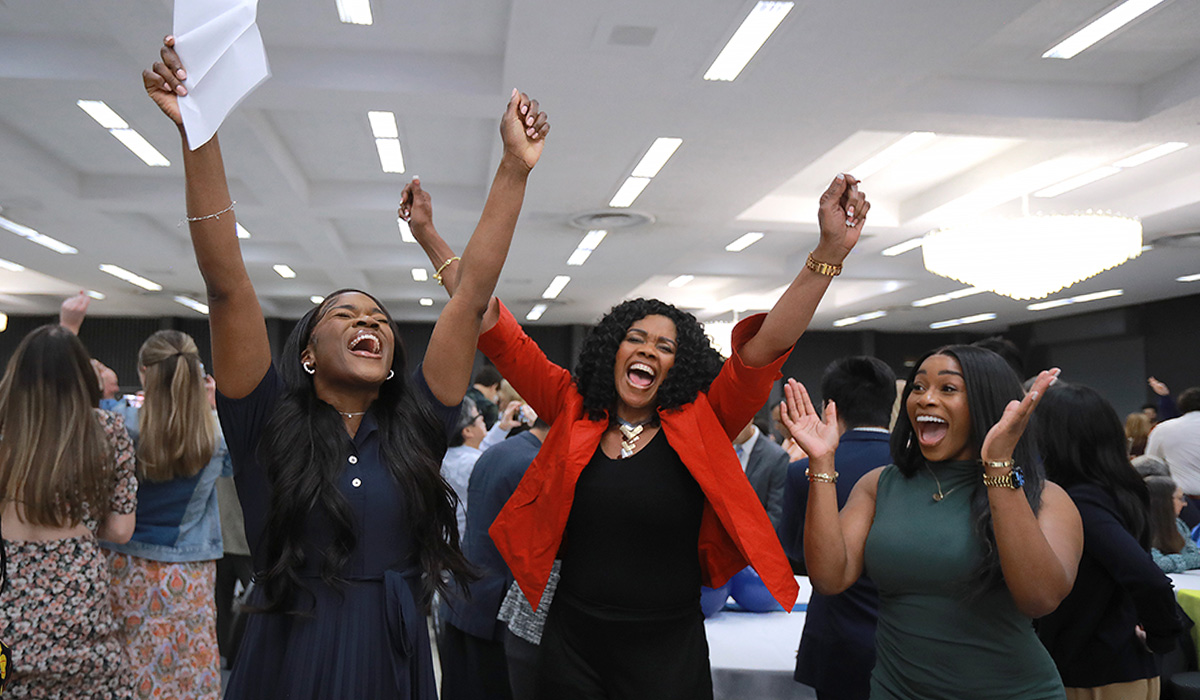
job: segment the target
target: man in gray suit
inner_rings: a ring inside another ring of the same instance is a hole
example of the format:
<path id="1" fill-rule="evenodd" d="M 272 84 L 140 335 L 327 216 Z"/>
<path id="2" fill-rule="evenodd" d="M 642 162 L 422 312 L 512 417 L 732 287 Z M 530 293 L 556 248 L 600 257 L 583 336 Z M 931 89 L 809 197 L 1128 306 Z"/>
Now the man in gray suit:
<path id="1" fill-rule="evenodd" d="M 784 492 L 789 461 L 788 453 L 769 439 L 752 421 L 739 434 L 733 441 L 734 447 L 746 475 L 768 515 L 773 526 L 778 526 L 782 517 Z"/>

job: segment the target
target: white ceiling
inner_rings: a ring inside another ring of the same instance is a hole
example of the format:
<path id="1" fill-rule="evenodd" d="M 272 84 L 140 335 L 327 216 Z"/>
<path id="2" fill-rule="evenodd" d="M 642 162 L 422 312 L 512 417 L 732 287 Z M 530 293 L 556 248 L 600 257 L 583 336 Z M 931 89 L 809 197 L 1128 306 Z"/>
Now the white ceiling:
<path id="1" fill-rule="evenodd" d="M 398 319 L 432 320 L 444 301 L 434 282 L 414 283 L 408 268 L 427 265 L 417 245 L 400 243 L 394 214 L 400 187 L 415 173 L 433 195 L 437 227 L 459 249 L 473 228 L 499 155 L 498 120 L 514 85 L 538 98 L 554 127 L 542 161 L 532 176 L 520 227 L 497 293 L 524 315 L 556 274 L 573 278 L 540 324 L 590 323 L 621 298 L 648 293 L 722 319 L 715 309 L 762 306 L 792 278 L 815 242 L 814 200 L 835 172 L 852 168 L 910 131 L 931 131 L 945 137 L 925 156 L 958 159 L 933 177 L 886 168 L 863 184 L 874 205 L 867 232 L 813 323 L 825 330 L 838 318 L 886 308 L 889 316 L 850 328 L 916 332 L 936 321 L 992 311 L 1000 318 L 971 328 L 983 332 L 1025 321 L 1200 292 L 1175 277 L 1200 272 L 1200 241 L 1155 246 L 1139 258 L 1068 289 L 1062 296 L 1122 287 L 1125 296 L 1042 313 L 1027 311 L 1024 304 L 987 293 L 917 310 L 910 302 L 963 286 L 924 271 L 919 250 L 888 258 L 880 250 L 945 223 L 973 191 L 1050 160 L 1067 158 L 1077 170 L 1110 163 L 1149 144 L 1183 140 L 1193 147 L 1052 199 L 1031 200 L 1031 209 L 1059 213 L 1098 208 L 1141 218 L 1148 241 L 1200 230 L 1200 11 L 1188 0 L 1169 1 L 1071 61 L 1041 59 L 1042 52 L 1110 7 L 1112 0 L 1013 0 L 986 2 L 866 0 L 858 3 L 800 1 L 740 77 L 732 83 L 703 81 L 702 74 L 754 3 L 747 1 L 371 0 L 376 22 L 367 27 L 339 24 L 333 0 L 262 2 L 258 18 L 274 76 L 240 106 L 221 130 L 238 220 L 253 233 L 242 249 L 268 315 L 300 316 L 313 296 L 344 286 L 362 287 L 384 299 Z M 186 233 L 178 135 L 143 94 L 139 73 L 152 62 L 172 20 L 170 3 L 141 0 L 0 0 L 0 214 L 75 246 L 79 255 L 60 255 L 0 230 L 0 255 L 40 274 L 0 273 L 0 312 L 53 313 L 65 289 L 86 288 L 106 293 L 92 314 L 183 315 L 194 313 L 170 301 L 177 292 L 203 298 Z M 681 137 L 684 143 L 632 207 L 655 222 L 610 234 L 582 268 L 565 264 L 584 232 L 567 223 L 580 212 L 602 210 L 646 149 L 659 136 Z M 103 99 L 173 161 L 168 168 L 147 167 L 75 105 L 77 99 Z M 366 115 L 367 110 L 396 112 L 408 173 L 381 173 Z M 98 270 L 107 261 L 163 283 L 165 292 L 147 294 Z M 723 246 L 748 231 L 765 231 L 765 238 L 742 253 L 727 253 Z M 286 281 L 271 271 L 274 263 L 290 264 L 299 277 Z M 665 286 L 680 273 L 697 277 L 682 289 Z M 995 211 L 1019 211 L 1018 198 Z"/>

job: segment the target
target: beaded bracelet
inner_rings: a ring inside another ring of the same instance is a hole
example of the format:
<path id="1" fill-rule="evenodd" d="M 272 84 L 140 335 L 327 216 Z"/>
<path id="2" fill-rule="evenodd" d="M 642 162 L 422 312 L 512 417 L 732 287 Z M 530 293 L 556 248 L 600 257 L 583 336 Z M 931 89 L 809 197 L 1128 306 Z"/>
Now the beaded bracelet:
<path id="1" fill-rule="evenodd" d="M 215 213 L 201 216 L 193 217 L 188 216 L 180 221 L 179 225 L 182 225 L 185 221 L 189 223 L 212 219 L 219 219 L 221 215 L 233 210 L 237 202 L 234 199 L 229 206 L 222 210 Z"/>

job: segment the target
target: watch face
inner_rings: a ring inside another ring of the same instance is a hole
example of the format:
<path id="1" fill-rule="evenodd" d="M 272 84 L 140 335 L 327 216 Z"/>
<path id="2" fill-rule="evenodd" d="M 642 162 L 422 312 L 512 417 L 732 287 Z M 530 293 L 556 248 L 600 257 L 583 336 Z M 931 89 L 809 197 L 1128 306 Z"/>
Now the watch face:
<path id="1" fill-rule="evenodd" d="M 1025 482 L 1023 471 L 1020 467 L 1014 466 L 1011 471 L 1012 482 L 1013 488 L 1016 488 L 1024 486 Z"/>

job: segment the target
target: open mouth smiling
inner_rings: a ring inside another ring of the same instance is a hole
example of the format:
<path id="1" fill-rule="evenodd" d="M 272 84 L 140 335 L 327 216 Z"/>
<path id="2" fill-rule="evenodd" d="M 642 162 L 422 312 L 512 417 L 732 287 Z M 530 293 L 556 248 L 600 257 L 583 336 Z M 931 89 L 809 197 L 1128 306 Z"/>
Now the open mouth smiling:
<path id="1" fill-rule="evenodd" d="M 636 388 L 643 390 L 647 389 L 653 385 L 656 377 L 656 373 L 654 369 L 645 363 L 639 362 L 631 364 L 627 372 L 627 380 Z"/>
<path id="2" fill-rule="evenodd" d="M 374 359 L 382 359 L 381 353 L 383 346 L 382 340 L 376 332 L 365 330 L 361 330 L 348 342 L 348 348 L 351 353 L 357 356 Z"/>
<path id="3" fill-rule="evenodd" d="M 949 430 L 949 425 L 946 420 L 936 416 L 928 415 L 916 415 L 914 428 L 917 433 L 920 444 L 926 446 L 932 446 L 937 444 L 945 437 Z"/>

